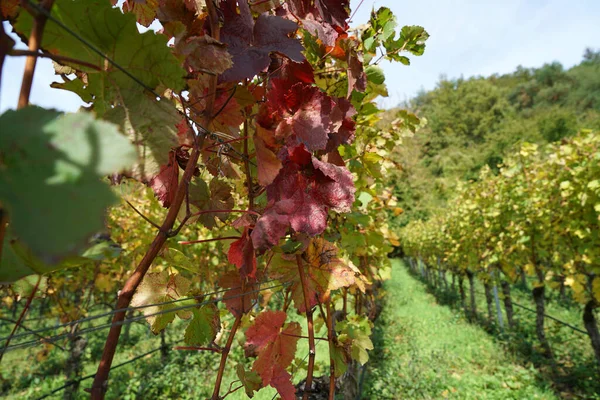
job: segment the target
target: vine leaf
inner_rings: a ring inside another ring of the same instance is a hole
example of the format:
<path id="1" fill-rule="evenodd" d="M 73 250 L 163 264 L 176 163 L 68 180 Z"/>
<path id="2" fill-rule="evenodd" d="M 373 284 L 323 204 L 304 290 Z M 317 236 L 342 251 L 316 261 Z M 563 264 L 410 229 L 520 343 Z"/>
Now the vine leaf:
<path id="1" fill-rule="evenodd" d="M 97 120 L 89 113 L 62 114 L 52 110 L 46 110 L 36 107 L 29 107 L 16 111 L 8 111 L 0 117 L 2 132 L 0 136 L 0 201 L 8 210 L 11 220 L 11 232 L 30 248 L 33 253 L 46 264 L 56 264 L 67 256 L 75 254 L 87 244 L 90 237 L 103 229 L 106 209 L 117 200 L 109 186 L 100 179 L 107 175 L 118 172 L 132 165 L 136 159 L 134 148 L 113 124 Z M 14 268 L 7 264 L 3 269 Z"/>
<path id="2" fill-rule="evenodd" d="M 223 288 L 231 288 L 224 293 L 224 302 L 228 310 L 236 317 L 237 317 L 250 311 L 258 299 L 257 285 L 251 280 L 248 281 L 245 286 L 245 290 L 242 290 L 242 280 L 238 271 L 229 271 L 221 276 L 218 283 Z"/>
<path id="3" fill-rule="evenodd" d="M 357 361 L 363 366 L 369 359 L 368 350 L 374 349 L 373 344 L 370 338 L 372 324 L 365 315 L 351 315 L 345 320 L 337 323 L 335 329 L 338 334 L 338 342 L 341 346 L 347 357 Z"/>
<path id="4" fill-rule="evenodd" d="M 248 397 L 253 398 L 254 392 L 259 390 L 262 386 L 262 380 L 260 376 L 256 372 L 252 371 L 246 371 L 243 364 L 239 363 L 236 367 L 236 371 L 238 378 L 244 386 L 245 391 Z"/>
<path id="5" fill-rule="evenodd" d="M 228 261 L 236 266 L 240 272 L 243 278 L 244 277 L 256 278 L 257 267 L 256 266 L 256 260 L 253 243 L 247 228 L 245 228 L 242 237 L 231 244 L 228 253 Z"/>
<path id="6" fill-rule="evenodd" d="M 200 178 L 194 179 L 190 185 L 189 190 L 189 201 L 193 212 L 216 210 L 231 210 L 234 204 L 234 200 L 231 193 L 232 189 L 226 182 L 215 177 L 208 184 Z M 224 212 L 208 212 L 198 216 L 197 220 L 210 230 L 216 226 L 216 219 L 223 221 L 227 219 L 229 214 Z"/>
<path id="7" fill-rule="evenodd" d="M 338 249 L 331 243 L 321 238 L 314 238 L 309 243 L 305 253 L 307 261 L 303 265 L 308 295 L 308 302 L 310 308 L 330 300 L 331 291 L 356 284 L 357 280 L 354 270 L 337 257 Z M 271 262 L 271 271 L 285 280 L 292 280 L 292 297 L 295 306 L 299 312 L 306 312 L 303 290 L 298 274 L 298 266 L 294 259 L 287 256 L 275 255 Z"/>
<path id="8" fill-rule="evenodd" d="M 312 163 L 316 171 L 315 173 L 318 184 L 316 191 L 327 205 L 337 212 L 350 212 L 355 198 L 355 188 L 352 175 L 347 168 L 328 163 L 322 162 L 313 156 Z"/>
<path id="9" fill-rule="evenodd" d="M 286 2 L 289 18 L 300 19 L 304 28 L 312 34 L 317 36 L 325 45 L 332 46 L 337 38 L 339 33 L 344 33 L 347 27 L 346 21 L 349 17 L 349 0 L 316 0 L 313 5 L 309 2 L 296 0 Z"/>
<path id="10" fill-rule="evenodd" d="M 184 336 L 185 343 L 191 346 L 200 346 L 212 343 L 220 329 L 220 321 L 219 310 L 215 304 L 211 304 L 192 309 L 193 318 L 188 325 L 185 331 Z"/>
<path id="11" fill-rule="evenodd" d="M 341 144 L 350 143 L 354 137 L 355 124 L 351 117 L 355 114 L 355 110 L 347 100 L 342 98 L 333 98 L 309 83 L 299 82 L 294 84 L 281 78 L 271 80 L 271 86 L 267 94 L 267 101 L 263 107 L 262 114 L 270 117 L 259 122 L 266 128 L 276 125 L 276 136 L 287 138 L 288 145 L 304 144 L 309 151 L 327 150 L 330 151 Z"/>
<path id="12" fill-rule="evenodd" d="M 20 0 L 3 0 L 0 4 L 0 16 L 6 19 L 8 19 L 16 16 L 20 9 Z"/>
<path id="13" fill-rule="evenodd" d="M 222 3 L 221 9 L 224 16 L 224 23 L 221 32 L 221 39 L 228 46 L 228 50 L 233 58 L 233 67 L 222 74 L 221 78 L 225 81 L 238 81 L 251 78 L 268 68 L 271 60 L 270 54 L 274 52 L 281 54 L 295 61 L 300 62 L 304 61 L 303 47 L 299 40 L 289 36 L 299 28 L 296 23 L 278 16 L 269 15 L 264 13 L 259 15 L 255 23 L 252 15 L 247 0 L 227 0 Z M 239 14 L 236 12 L 239 6 Z"/>
<path id="14" fill-rule="evenodd" d="M 263 139 L 257 136 L 254 136 L 254 142 L 258 168 L 258 181 L 261 185 L 266 186 L 273 182 L 282 167 L 282 163 L 273 151 L 267 147 Z"/>
<path id="15" fill-rule="evenodd" d="M 15 282 L 11 287 L 15 294 L 16 294 L 22 299 L 29 297 L 32 293 L 36 286 L 38 293 L 43 293 L 46 291 L 48 278 L 46 277 L 41 277 L 41 278 L 37 275 L 31 275 L 26 277 Z M 40 280 L 38 285 L 38 279 Z"/>
<path id="16" fill-rule="evenodd" d="M 168 164 L 161 166 L 160 173 L 150 180 L 149 185 L 153 190 L 157 198 L 165 208 L 169 208 L 172 202 L 173 202 L 178 184 L 179 170 L 179 166 L 176 159 L 175 151 L 171 150 L 169 153 L 169 159 Z"/>
<path id="17" fill-rule="evenodd" d="M 134 71 L 135 77 L 148 87 L 155 88 L 160 84 L 176 92 L 183 89 L 185 72 L 180 62 L 172 53 L 167 44 L 168 38 L 150 31 L 140 34 L 137 29 L 135 16 L 112 7 L 111 2 L 103 0 L 91 0 L 83 2 L 74 2 L 70 0 L 56 0 L 52 8 L 52 16 L 89 42 L 127 71 Z M 95 106 L 100 102 L 104 103 L 102 110 L 108 110 L 116 95 L 112 89 L 118 86 L 122 91 L 139 85 L 113 65 L 107 64 L 105 58 L 83 46 L 80 41 L 57 24 L 49 21 L 45 28 L 41 47 L 57 55 L 70 57 L 96 65 L 99 70 L 77 64 L 68 64 L 73 68 L 87 73 L 87 89 L 95 98 Z M 33 17 L 28 13 L 20 13 L 14 27 L 17 32 L 28 37 L 32 29 Z M 101 107 L 95 107 L 98 112 Z"/>
<path id="18" fill-rule="evenodd" d="M 258 252 L 262 252 L 278 244 L 280 239 L 286 235 L 289 228 L 297 232 L 314 236 L 323 232 L 327 224 L 327 215 L 330 208 L 338 212 L 346 212 L 350 210 L 354 199 L 355 189 L 351 173 L 344 167 L 338 166 L 320 161 L 305 150 L 301 152 L 295 151 L 303 145 L 291 150 L 291 155 L 275 180 L 267 188 L 268 206 L 262 216 L 258 219 L 252 234 L 253 243 Z"/>
<path id="19" fill-rule="evenodd" d="M 142 309 L 150 326 L 153 333 L 157 334 L 164 329 L 175 319 L 175 312 L 165 312 L 179 306 L 179 304 L 175 303 L 149 306 L 153 304 L 157 304 L 179 299 L 188 292 L 191 282 L 179 274 L 170 274 L 166 271 L 156 273 L 148 273 L 136 291 L 131 302 L 132 307 L 148 306 Z M 152 315 L 163 311 L 164 313 L 157 315 Z"/>
<path id="20" fill-rule="evenodd" d="M 135 0 L 124 0 L 122 7 L 124 12 L 129 12 L 133 13 L 136 17 L 138 23 L 146 27 L 147 27 L 153 22 L 156 17 L 156 13 L 158 6 L 158 0 L 146 0 L 142 2 Z M 111 0 L 111 2 L 114 6 L 118 4 L 118 0 Z"/>
<path id="21" fill-rule="evenodd" d="M 264 386 L 269 385 L 275 387 L 284 400 L 295 400 L 295 389 L 291 381 L 291 375 L 285 370 L 294 360 L 298 338 L 301 333 L 301 326 L 296 322 L 285 324 L 287 316 L 284 311 L 265 311 L 258 315 L 254 323 L 246 332 L 246 345 L 259 355 L 251 368 L 260 375 Z"/>
<path id="22" fill-rule="evenodd" d="M 207 71 L 213 74 L 220 74 L 232 67 L 233 63 L 231 55 L 227 50 L 227 45 L 207 35 L 196 37 L 191 37 L 179 42 L 176 47 L 178 53 L 186 57 L 186 66 L 191 69 L 197 71 Z"/>
<path id="23" fill-rule="evenodd" d="M 127 174 L 144 183 L 148 183 L 161 173 L 162 167 L 168 165 L 171 161 L 170 151 L 179 145 L 180 139 L 178 126 L 181 122 L 181 117 L 172 104 L 165 104 L 167 100 L 158 101 L 142 89 L 136 87 L 126 91 L 120 91 L 122 95 L 115 107 L 110 109 L 104 114 L 103 118 L 120 126 L 122 132 L 126 134 L 136 147 L 139 158 L 139 162 Z M 185 141 L 188 138 L 181 138 Z"/>
<path id="24" fill-rule="evenodd" d="M 176 93 L 184 88 L 186 74 L 181 62 L 167 45 L 168 37 L 150 31 L 140 34 L 137 29 L 135 16 L 131 13 L 123 13 L 105 0 L 91 0 L 83 2 L 74 2 L 70 0 L 56 0 L 52 8 L 52 16 L 91 44 L 125 70 L 131 72 L 139 82 L 134 81 L 131 77 L 101 56 L 85 46 L 76 38 L 56 23 L 49 20 L 45 28 L 41 47 L 52 53 L 80 60 L 97 66 L 93 68 L 77 63 L 64 63 L 76 72 L 76 78 L 66 83 L 56 83 L 52 86 L 77 93 L 84 100 L 92 103 L 93 111 L 100 117 L 116 123 L 138 148 L 139 163 L 127 174 L 147 184 L 161 172 L 161 166 L 169 164 L 169 150 L 179 144 L 176 125 L 180 122 L 181 118 L 174 105 L 165 100 L 157 101 L 154 95 L 150 95 L 140 84 L 161 94 L 157 87 L 167 88 Z M 28 37 L 31 31 L 33 20 L 29 13 L 22 12 L 14 25 L 15 32 Z M 147 4 L 130 4 L 140 10 L 153 7 L 154 0 Z"/>

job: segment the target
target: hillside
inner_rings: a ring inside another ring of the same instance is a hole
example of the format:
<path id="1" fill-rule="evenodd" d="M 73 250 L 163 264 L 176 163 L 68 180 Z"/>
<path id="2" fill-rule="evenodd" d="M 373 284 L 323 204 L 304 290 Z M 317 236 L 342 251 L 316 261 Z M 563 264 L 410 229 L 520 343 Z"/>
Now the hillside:
<path id="1" fill-rule="evenodd" d="M 405 140 L 395 151 L 397 161 L 402 165 L 402 170 L 392 177 L 400 205 L 405 211 L 395 222 L 403 225 L 413 218 L 427 218 L 433 210 L 440 208 L 453 194 L 457 181 L 476 179 L 481 168 L 486 164 L 494 171 L 507 155 L 521 142 L 546 143 L 556 141 L 574 134 L 581 129 L 600 129 L 600 52 L 588 49 L 584 55 L 581 63 L 569 69 L 556 62 L 547 64 L 539 68 L 527 68 L 519 67 L 511 74 L 482 77 L 450 79 L 442 78 L 434 90 L 420 93 L 408 106 L 427 124 L 413 136 Z"/>

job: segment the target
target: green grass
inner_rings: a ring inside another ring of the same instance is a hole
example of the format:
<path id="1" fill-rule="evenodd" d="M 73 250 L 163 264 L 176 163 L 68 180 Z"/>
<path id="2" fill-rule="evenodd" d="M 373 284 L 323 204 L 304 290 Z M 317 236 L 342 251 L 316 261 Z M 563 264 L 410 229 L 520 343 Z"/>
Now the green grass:
<path id="1" fill-rule="evenodd" d="M 545 333 L 554 354 L 555 362 L 550 361 L 544 354 L 535 332 L 535 313 L 529 311 L 535 309 L 531 292 L 533 281 L 528 282 L 528 287 L 517 285 L 513 286 L 511 296 L 515 304 L 521 304 L 531 310 L 525 310 L 515 306 L 515 327 L 511 330 L 501 330 L 494 319 L 494 323 L 490 325 L 487 321 L 487 309 L 481 281 L 475 280 L 476 299 L 478 316 L 476 322 L 493 336 L 495 340 L 502 344 L 504 349 L 517 356 L 522 364 L 527 365 L 533 364 L 540 373 L 542 378 L 552 386 L 553 390 L 563 398 L 600 399 L 600 381 L 596 364 L 589 338 L 585 333 L 578 332 L 549 318 L 545 320 Z M 583 330 L 582 321 L 582 310 L 580 305 L 571 301 L 561 301 L 555 291 L 548 291 L 546 299 L 546 314 L 559 319 Z M 439 304 L 449 305 L 458 315 L 462 315 L 458 293 L 451 289 L 434 288 L 427 284 L 427 291 L 435 296 Z M 504 320 L 506 325 L 506 315 L 501 305 Z M 465 283 L 465 291 L 468 292 L 468 283 Z M 467 305 L 471 301 L 467 294 Z"/>
<path id="2" fill-rule="evenodd" d="M 376 350 L 372 354 L 363 393 L 363 399 L 553 399 L 557 397 L 532 364 L 525 366 L 482 328 L 468 323 L 459 313 L 449 307 L 438 304 L 433 296 L 427 292 L 423 285 L 410 275 L 400 261 L 394 261 L 392 279 L 385 284 L 386 293 L 384 309 L 376 325 L 374 336 Z"/>

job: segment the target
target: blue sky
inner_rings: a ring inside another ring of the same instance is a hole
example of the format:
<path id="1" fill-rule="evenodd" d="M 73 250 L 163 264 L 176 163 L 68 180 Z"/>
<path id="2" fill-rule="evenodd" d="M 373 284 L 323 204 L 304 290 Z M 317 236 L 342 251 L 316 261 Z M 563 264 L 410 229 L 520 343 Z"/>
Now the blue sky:
<path id="1" fill-rule="evenodd" d="M 366 22 L 373 7 L 388 6 L 398 18 L 399 25 L 423 25 L 431 35 L 424 56 L 411 58 L 413 64 L 409 67 L 398 64 L 381 63 L 386 73 L 390 97 L 379 101 L 381 106 L 391 107 L 413 96 L 421 89 L 433 89 L 441 74 L 451 78 L 512 72 L 519 64 L 530 68 L 540 66 L 547 62 L 559 61 L 567 68 L 581 61 L 585 47 L 600 48 L 600 0 L 421 0 L 417 1 L 389 0 L 364 0 L 353 20 L 353 26 Z M 48 83 L 55 79 L 51 63 L 46 60 L 40 60 L 35 76 L 31 99 L 32 103 L 51 108 L 56 108 L 67 111 L 75 111 L 82 104 L 77 96 L 68 92 L 50 88 Z M 8 57 L 4 67 L 0 97 L 0 112 L 16 106 L 24 62 L 23 57 Z M 350 0 L 353 10 L 361 0 Z"/>

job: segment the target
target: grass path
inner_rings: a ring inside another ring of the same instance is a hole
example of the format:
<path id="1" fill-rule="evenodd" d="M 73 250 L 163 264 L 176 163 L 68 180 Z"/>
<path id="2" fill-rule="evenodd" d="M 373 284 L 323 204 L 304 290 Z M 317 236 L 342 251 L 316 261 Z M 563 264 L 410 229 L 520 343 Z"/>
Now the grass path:
<path id="1" fill-rule="evenodd" d="M 426 292 L 425 287 L 411 276 L 401 262 L 397 260 L 393 262 L 392 279 L 385 284 L 385 307 L 375 327 L 374 338 L 375 350 L 372 354 L 363 392 L 363 399 L 557 399 L 556 395 L 539 377 L 533 366 L 525 368 L 498 343 L 480 327 L 469 324 L 449 307 L 437 304 L 435 298 Z"/>

